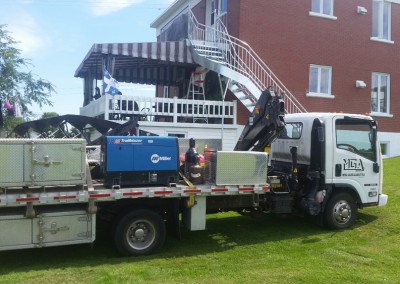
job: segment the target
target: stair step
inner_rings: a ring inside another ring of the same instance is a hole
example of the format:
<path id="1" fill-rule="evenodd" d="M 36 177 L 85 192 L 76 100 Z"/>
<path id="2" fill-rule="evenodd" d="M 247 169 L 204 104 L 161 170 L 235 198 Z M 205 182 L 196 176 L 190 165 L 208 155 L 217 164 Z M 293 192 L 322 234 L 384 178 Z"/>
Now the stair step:
<path id="1" fill-rule="evenodd" d="M 247 91 L 247 88 L 243 87 L 238 88 L 233 90 L 230 90 L 234 93 L 239 93 L 245 91 Z"/>
<path id="2" fill-rule="evenodd" d="M 223 53 L 219 52 L 213 52 L 201 51 L 197 51 L 198 54 L 202 55 L 206 54 L 207 55 L 219 56 L 223 56 Z"/>
<path id="3" fill-rule="evenodd" d="M 244 106 L 248 107 L 252 107 L 256 106 L 257 103 L 255 102 L 253 103 L 247 104 Z"/>
<path id="4" fill-rule="evenodd" d="M 211 48 L 213 49 L 205 48 L 196 47 L 194 48 L 197 52 L 198 51 L 204 52 L 203 51 L 207 52 L 216 53 L 220 53 L 221 51 L 217 48 Z"/>
<path id="5" fill-rule="evenodd" d="M 207 49 L 218 50 L 219 48 L 217 46 L 213 45 L 203 45 L 195 44 L 192 46 L 196 49 Z"/>
<path id="6" fill-rule="evenodd" d="M 211 60 L 215 59 L 219 59 L 220 61 L 224 61 L 224 57 L 222 56 L 212 55 L 202 54 L 198 54 L 203 57 L 208 58 Z"/>
<path id="7" fill-rule="evenodd" d="M 246 96 L 238 97 L 239 100 L 252 100 L 257 99 L 252 95 L 244 95 Z"/>

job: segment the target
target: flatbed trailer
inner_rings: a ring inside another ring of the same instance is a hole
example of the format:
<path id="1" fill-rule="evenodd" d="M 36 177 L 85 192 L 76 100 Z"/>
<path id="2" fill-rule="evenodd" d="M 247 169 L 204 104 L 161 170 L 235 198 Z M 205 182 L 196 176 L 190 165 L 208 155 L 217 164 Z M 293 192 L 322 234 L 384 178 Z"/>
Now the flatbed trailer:
<path id="1" fill-rule="evenodd" d="M 115 244 L 122 255 L 137 255 L 150 253 L 161 247 L 165 238 L 164 220 L 169 225 L 169 229 L 176 233 L 180 231 L 180 213 L 186 227 L 191 230 L 205 230 L 207 209 L 206 200 L 211 204 L 208 209 L 210 213 L 219 211 L 252 207 L 257 207 L 260 199 L 264 194 L 270 191 L 269 185 L 248 185 L 226 186 L 200 185 L 193 187 L 178 185 L 159 187 L 141 187 L 106 189 L 102 184 L 95 184 L 91 190 L 85 189 L 78 189 L 74 186 L 30 188 L 29 193 L 22 189 L 12 189 L 4 190 L 0 196 L 0 219 L 1 245 L 0 250 L 34 248 L 94 242 L 96 238 L 96 215 L 108 217 L 113 232 Z M 120 227 L 121 222 L 131 224 L 127 227 Z M 135 213 L 139 213 L 140 221 L 135 217 Z M 231 205 L 227 207 L 227 200 L 231 200 Z M 129 229 L 133 235 L 127 237 Z"/>
<path id="2" fill-rule="evenodd" d="M 219 165 L 215 169 L 215 180 L 196 185 L 182 181 L 165 185 L 106 185 L 104 179 L 92 180 L 86 156 L 85 141 L 78 139 L 0 139 L 0 154 L 11 159 L 0 167 L 0 250 L 7 250 L 43 247 L 95 242 L 98 223 L 111 232 L 117 250 L 123 255 L 139 255 L 153 253 L 163 246 L 167 230 L 179 237 L 181 224 L 186 226 L 189 230 L 204 230 L 206 226 L 206 214 L 232 210 L 236 211 L 251 210 L 260 207 L 265 195 L 271 190 L 266 180 L 267 170 L 267 154 L 251 152 L 219 152 Z M 131 158 L 126 156 L 126 152 L 130 152 L 132 147 L 137 147 L 143 155 L 143 149 L 150 149 L 148 156 L 142 159 L 140 165 L 144 165 L 147 158 L 157 165 L 162 162 L 175 164 L 174 159 L 161 158 L 153 159 L 158 147 L 153 147 L 157 143 L 156 138 L 147 139 L 131 138 L 124 140 L 118 137 L 111 140 L 118 153 L 112 152 L 113 158 L 124 163 Z M 162 170 L 136 171 L 137 176 L 149 177 L 148 183 Z M 132 172 L 113 173 L 113 181 L 115 177 L 131 175 Z M 248 170 L 237 166 L 239 164 Z"/>

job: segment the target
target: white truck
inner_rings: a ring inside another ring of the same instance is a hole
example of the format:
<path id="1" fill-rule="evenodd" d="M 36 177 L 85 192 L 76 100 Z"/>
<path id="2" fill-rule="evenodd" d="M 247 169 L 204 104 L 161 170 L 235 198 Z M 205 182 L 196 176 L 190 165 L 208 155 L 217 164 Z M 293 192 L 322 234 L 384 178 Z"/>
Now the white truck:
<path id="1" fill-rule="evenodd" d="M 0 250 L 8 250 L 95 242 L 97 223 L 111 230 L 116 248 L 120 254 L 125 256 L 150 254 L 161 248 L 165 240 L 167 230 L 179 236 L 181 223 L 191 230 L 202 230 L 206 228 L 206 214 L 227 211 L 282 214 L 299 213 L 310 216 L 333 229 L 349 228 L 355 221 L 357 210 L 366 206 L 385 206 L 388 196 L 382 193 L 382 165 L 375 121 L 370 117 L 360 115 L 315 113 L 286 115 L 284 122 L 282 105 L 278 99 L 266 94 L 266 100 L 260 99 L 251 119 L 234 151 L 219 151 L 206 159 L 206 180 L 200 184 L 184 184 L 176 176 L 179 170 L 179 151 L 173 150 L 176 137 L 165 140 L 171 147 L 167 152 L 161 144 L 164 140 L 138 136 L 134 138 L 108 137 L 102 145 L 100 162 L 104 179 L 92 180 L 86 157 L 85 139 L 0 139 L 0 154 L 2 161 L 0 169 Z M 162 163 L 176 164 L 176 173 Z M 268 155 L 263 149 L 274 140 Z"/>

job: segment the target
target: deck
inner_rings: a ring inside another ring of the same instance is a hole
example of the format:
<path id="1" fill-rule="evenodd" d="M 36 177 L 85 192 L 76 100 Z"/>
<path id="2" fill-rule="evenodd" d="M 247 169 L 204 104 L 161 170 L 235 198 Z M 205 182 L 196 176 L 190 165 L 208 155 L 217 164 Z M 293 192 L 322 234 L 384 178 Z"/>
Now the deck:
<path id="1" fill-rule="evenodd" d="M 140 121 L 156 122 L 182 123 L 222 124 L 220 123 L 235 125 L 236 121 L 237 104 L 236 101 L 230 102 L 202 100 L 170 98 L 146 97 L 137 97 L 121 95 L 112 96 L 107 94 L 96 100 L 84 107 L 80 108 L 80 114 L 86 116 L 102 118 L 108 120 L 122 120 L 120 121 L 132 120 L 136 118 Z"/>

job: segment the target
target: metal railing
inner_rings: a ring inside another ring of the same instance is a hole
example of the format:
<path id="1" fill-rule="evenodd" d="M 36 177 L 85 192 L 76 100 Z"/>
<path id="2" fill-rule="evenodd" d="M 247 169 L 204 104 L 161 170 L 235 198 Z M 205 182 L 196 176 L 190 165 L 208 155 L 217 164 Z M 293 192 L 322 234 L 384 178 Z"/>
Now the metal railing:
<path id="1" fill-rule="evenodd" d="M 272 91 L 277 95 L 282 96 L 285 103 L 285 108 L 287 113 L 308 112 L 282 82 L 278 78 L 249 45 L 241 40 L 230 35 L 225 26 L 218 16 L 215 17 L 215 23 L 214 27 L 207 26 L 198 22 L 191 10 L 189 11 L 189 29 L 188 36 L 191 43 L 197 52 L 208 59 L 223 65 L 247 77 L 259 90 L 259 94 L 255 94 L 251 92 L 256 100 L 260 93 L 267 88 Z M 238 82 L 246 87 L 246 83 Z"/>
<path id="2" fill-rule="evenodd" d="M 80 108 L 80 114 L 92 117 L 102 117 L 107 120 L 129 120 L 136 119 L 140 121 L 168 122 L 177 123 L 199 123 L 220 124 L 223 119 L 226 124 L 236 124 L 236 115 L 237 111 L 236 102 L 229 102 L 201 100 L 170 98 L 148 97 L 137 97 L 122 95 L 111 96 L 107 94 L 97 100 L 90 102 L 87 106 Z"/>

